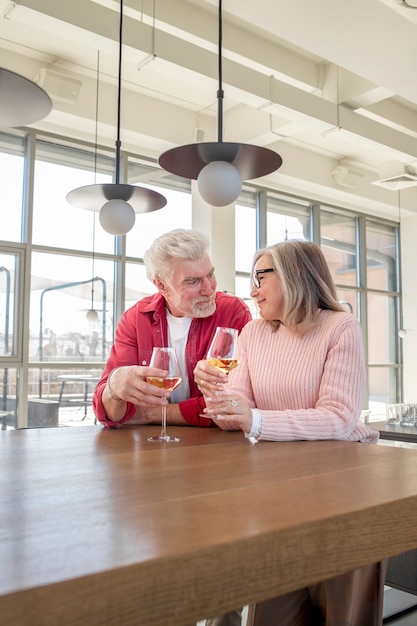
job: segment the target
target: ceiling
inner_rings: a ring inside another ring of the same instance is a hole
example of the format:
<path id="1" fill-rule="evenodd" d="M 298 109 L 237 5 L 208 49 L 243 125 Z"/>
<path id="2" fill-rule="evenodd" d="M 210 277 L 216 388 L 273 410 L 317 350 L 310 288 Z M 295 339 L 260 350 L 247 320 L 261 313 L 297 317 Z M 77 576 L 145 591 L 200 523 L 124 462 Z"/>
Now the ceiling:
<path id="1" fill-rule="evenodd" d="M 281 191 L 305 195 L 310 198 L 359 209 L 372 214 L 397 218 L 399 202 L 403 210 L 417 212 L 417 121 L 417 9 L 399 0 L 257 0 L 223 0 L 223 140 L 261 145 L 277 151 L 284 160 L 280 170 L 254 182 Z M 162 152 L 178 145 L 217 139 L 218 37 L 218 0 L 124 0 L 121 118 L 122 148 L 156 161 Z M 119 18 L 119 0 L 73 0 L 64 3 L 53 0 L 0 0 L 0 65 L 41 83 L 54 102 L 51 113 L 33 128 L 94 143 L 112 147 L 116 139 Z M 394 176 L 402 179 L 400 196 L 395 183 L 374 184 Z"/>

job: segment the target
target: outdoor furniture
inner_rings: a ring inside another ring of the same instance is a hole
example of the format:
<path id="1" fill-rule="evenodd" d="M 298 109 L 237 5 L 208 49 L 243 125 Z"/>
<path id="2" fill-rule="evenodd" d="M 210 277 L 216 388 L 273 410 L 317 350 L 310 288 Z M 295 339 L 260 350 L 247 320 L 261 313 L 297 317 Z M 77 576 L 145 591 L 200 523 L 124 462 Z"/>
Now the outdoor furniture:
<path id="1" fill-rule="evenodd" d="M 28 422 L 27 424 L 29 428 L 50 427 L 57 427 L 59 424 L 58 414 L 59 408 L 59 403 L 56 399 L 44 398 L 28 398 Z"/>
<path id="2" fill-rule="evenodd" d="M 6 429 L 7 423 L 7 417 L 9 414 L 9 412 L 7 411 L 0 411 L 1 429 L 4 430 Z"/>
<path id="3" fill-rule="evenodd" d="M 61 387 L 59 395 L 59 407 L 63 402 L 64 392 L 66 384 L 83 383 L 83 393 L 82 398 L 69 397 L 68 401 L 84 407 L 84 414 L 81 421 L 85 420 L 87 413 L 87 408 L 91 403 L 91 397 L 88 393 L 93 391 L 94 387 L 101 378 L 88 374 L 65 374 L 63 375 L 58 375 L 57 378 L 61 383 Z"/>
<path id="4" fill-rule="evenodd" d="M 417 427 L 412 425 L 390 424 L 385 421 L 371 421 L 368 425 L 379 431 L 381 440 L 401 441 L 409 443 L 417 443 Z"/>

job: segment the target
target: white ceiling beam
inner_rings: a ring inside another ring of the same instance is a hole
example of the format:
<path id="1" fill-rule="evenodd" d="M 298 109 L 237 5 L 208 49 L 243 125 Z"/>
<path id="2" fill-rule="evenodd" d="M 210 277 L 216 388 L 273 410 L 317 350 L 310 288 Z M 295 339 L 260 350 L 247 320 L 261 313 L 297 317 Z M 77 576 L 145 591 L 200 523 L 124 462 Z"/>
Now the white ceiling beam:
<path id="1" fill-rule="evenodd" d="M 325 65 L 326 69 L 325 76 L 325 84 L 323 88 L 323 96 L 328 99 L 336 103 L 344 104 L 353 109 L 369 106 L 380 101 L 396 95 L 389 90 L 335 65 L 329 63 Z"/>
<path id="2" fill-rule="evenodd" d="M 144 5 L 147 9 L 147 23 L 125 14 L 123 40 L 124 44 L 138 50 L 151 52 L 153 39 L 159 55 L 161 45 L 169 51 L 162 54 L 170 61 L 170 42 L 179 41 L 193 45 L 193 33 L 196 40 L 194 50 L 202 46 L 208 51 L 217 55 L 217 15 L 179 0 L 161 0 L 157 4 L 157 17 L 155 38 L 153 38 L 152 16 L 149 12 L 150 3 Z M 290 52 L 271 38 L 266 38 L 260 34 L 244 32 L 239 25 L 230 20 L 224 19 L 223 50 L 225 55 L 258 69 L 268 74 L 274 73 L 279 76 L 287 76 L 295 85 L 308 90 L 317 90 L 319 77 L 316 63 L 294 51 Z M 101 40 L 100 45 L 106 39 L 118 41 L 118 15 L 115 11 L 91 1 L 79 0 L 63 3 L 52 0 L 19 0 L 19 13 L 14 16 L 35 26 L 39 24 L 45 25 L 45 19 L 49 17 L 51 25 L 57 28 L 59 23 L 87 31 Z M 25 7 L 28 14 L 24 17 L 22 11 Z M 97 47 L 91 39 L 91 48 Z M 132 1 L 129 6 L 138 6 Z M 140 12 L 136 9 L 136 15 L 141 16 Z"/>
<path id="3" fill-rule="evenodd" d="M 417 50 L 415 27 L 405 28 L 402 20 L 375 0 L 316 0 L 298 0 L 296 4 L 283 0 L 257 0 L 256 6 L 237 0 L 228 0 L 224 13 L 223 60 L 225 100 L 225 135 L 226 139 L 279 147 L 298 158 L 304 153 L 306 162 L 342 159 L 360 160 L 360 155 L 380 153 L 377 158 L 408 162 L 417 159 L 416 114 L 407 107 L 417 89 L 414 81 L 407 80 L 405 86 L 395 89 L 396 81 L 403 80 L 417 56 L 409 53 Z M 217 5 L 216 1 L 156 0 L 156 32 L 152 27 L 153 0 L 126 0 L 122 78 L 122 148 L 155 158 L 165 149 L 194 141 L 196 126 L 203 128 L 206 141 L 216 140 L 217 41 Z M 73 132 L 73 136 L 93 137 L 96 51 L 100 48 L 101 60 L 99 125 L 100 141 L 113 145 L 116 116 L 118 17 L 118 2 L 111 0 L 74 0 L 67 2 L 52 0 L 20 0 L 12 14 L 0 24 L 0 36 L 12 52 L 17 52 L 19 41 L 14 39 L 14 25 L 25 27 L 25 38 L 20 41 L 21 51 L 28 54 L 24 72 L 34 72 L 49 62 L 59 70 L 82 77 L 83 83 L 78 102 L 71 104 L 54 101 L 54 110 L 38 127 Z M 298 176 L 290 161 L 284 159 L 284 165 L 270 183 L 279 186 L 286 177 Z M 334 94 L 334 79 L 326 82 L 325 70 L 337 66 L 342 77 L 337 99 Z M 30 31 L 44 36 L 45 46 L 31 49 Z M 326 175 L 317 180 L 317 188 L 327 184 L 331 192 L 335 186 L 325 165 Z M 312 191 L 315 183 L 309 177 L 315 170 L 299 168 L 299 183 L 304 175 Z M 404 98 L 404 115 L 390 98 L 395 92 Z M 138 67 L 153 51 L 154 42 L 156 59 L 138 71 Z M 401 48 L 387 45 L 388 33 L 403 44 Z M 334 130 L 342 142 L 330 137 L 321 141 L 322 133 Z"/>
<path id="4" fill-rule="evenodd" d="M 253 3 L 245 2 L 241 0 L 227 0 L 228 10 L 257 27 L 270 33 L 293 45 L 297 46 L 350 71 L 417 104 L 417 81 L 406 79 L 415 75 L 415 61 L 417 57 L 417 45 L 416 26 L 377 0 L 314 0 L 299 0 L 292 2 L 285 0 L 257 0 L 255 11 Z"/>
<path id="5" fill-rule="evenodd" d="M 403 103 L 387 99 L 381 102 L 369 106 L 366 111 L 361 111 L 361 115 L 365 115 L 382 123 L 417 137 L 417 121 L 416 114 L 405 102 Z"/>

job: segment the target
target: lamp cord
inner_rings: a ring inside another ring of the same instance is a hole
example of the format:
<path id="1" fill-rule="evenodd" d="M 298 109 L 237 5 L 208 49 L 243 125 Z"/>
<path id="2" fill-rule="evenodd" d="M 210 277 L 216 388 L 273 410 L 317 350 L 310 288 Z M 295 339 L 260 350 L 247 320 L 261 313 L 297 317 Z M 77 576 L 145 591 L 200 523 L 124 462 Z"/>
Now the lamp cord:
<path id="1" fill-rule="evenodd" d="M 123 0 L 120 0 L 120 11 L 119 34 L 119 49 L 118 72 L 118 87 L 117 110 L 117 128 L 116 151 L 116 162 L 115 183 L 119 185 L 120 175 L 120 150 L 121 146 L 120 137 L 121 108 L 121 79 L 122 57 L 122 42 L 123 20 Z"/>
<path id="2" fill-rule="evenodd" d="M 94 185 L 97 181 L 97 162 L 98 158 L 97 154 L 98 150 L 98 114 L 99 92 L 99 83 L 100 61 L 100 52 L 98 49 L 97 53 L 96 76 L 96 92 L 95 115 L 95 136 L 94 159 Z"/>
<path id="3" fill-rule="evenodd" d="M 337 129 L 341 129 L 340 122 L 340 105 L 339 84 L 339 67 L 337 64 L 336 69 L 336 94 L 337 114 Z"/>
<path id="4" fill-rule="evenodd" d="M 98 49 L 97 54 L 96 81 L 96 92 L 95 115 L 95 142 L 94 165 L 94 184 L 96 184 L 97 173 L 98 147 L 98 117 L 99 95 L 99 86 L 100 64 L 100 52 Z M 95 261 L 95 247 L 96 213 L 97 212 L 93 211 L 93 225 L 92 248 L 92 265 L 91 274 L 92 278 L 91 287 L 91 309 L 94 310 L 94 283 Z"/>
<path id="5" fill-rule="evenodd" d="M 94 283 L 95 279 L 94 275 L 95 271 L 95 242 L 96 220 L 96 213 L 97 212 L 93 211 L 93 224 L 92 257 L 92 268 L 91 291 L 91 310 L 94 310 Z"/>
<path id="6" fill-rule="evenodd" d="M 152 58 L 154 58 L 156 57 L 155 50 L 155 0 L 153 0 L 153 7 L 152 26 Z"/>
<path id="7" fill-rule="evenodd" d="M 218 141 L 220 144 L 223 140 L 223 102 L 224 92 L 222 88 L 222 0 L 219 0 L 218 21 L 218 73 L 219 87 L 217 92 L 218 104 Z"/>

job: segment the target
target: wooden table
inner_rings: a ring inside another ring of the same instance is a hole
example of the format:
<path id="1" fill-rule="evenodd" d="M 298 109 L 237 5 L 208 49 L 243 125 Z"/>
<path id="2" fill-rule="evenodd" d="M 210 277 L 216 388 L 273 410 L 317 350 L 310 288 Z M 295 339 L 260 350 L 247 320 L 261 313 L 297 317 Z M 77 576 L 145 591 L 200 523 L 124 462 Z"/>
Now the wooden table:
<path id="1" fill-rule="evenodd" d="M 381 439 L 407 442 L 412 443 L 417 443 L 417 427 L 395 424 L 389 424 L 385 421 L 381 421 L 377 422 L 370 422 L 369 426 L 379 431 Z"/>
<path id="2" fill-rule="evenodd" d="M 150 443 L 145 439 L 161 427 L 130 427 L 110 430 L 95 426 L 86 427 L 4 431 L 0 433 L 2 468 L 0 475 L 0 623 L 12 626 L 180 626 L 310 584 L 417 546 L 417 454 L 409 449 L 333 441 L 250 444 L 240 432 L 225 432 L 215 429 L 170 427 L 168 431 L 181 437 L 180 443 Z"/>

